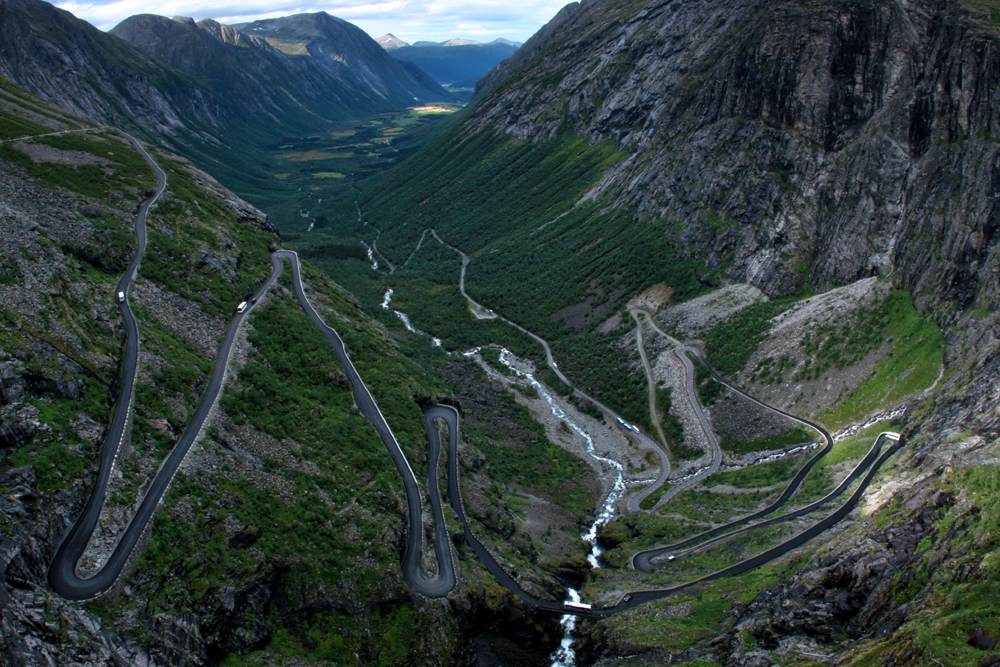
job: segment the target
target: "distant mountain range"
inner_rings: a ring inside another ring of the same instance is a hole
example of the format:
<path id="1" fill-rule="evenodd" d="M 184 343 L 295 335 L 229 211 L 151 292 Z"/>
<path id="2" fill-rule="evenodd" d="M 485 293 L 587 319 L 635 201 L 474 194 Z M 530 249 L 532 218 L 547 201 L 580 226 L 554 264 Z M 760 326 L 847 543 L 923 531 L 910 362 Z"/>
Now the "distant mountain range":
<path id="1" fill-rule="evenodd" d="M 0 75 L 39 96 L 94 122 L 125 128 L 187 156 L 235 186 L 229 175 L 247 179 L 257 160 L 232 160 L 233 153 L 247 157 L 277 138 L 316 131 L 337 120 L 455 98 L 412 63 L 395 60 L 360 28 L 322 12 L 254 22 L 234 28 L 209 19 L 196 22 L 188 17 L 133 16 L 106 33 L 42 0 L 0 0 Z"/>
<path id="2" fill-rule="evenodd" d="M 457 89 L 472 89 L 477 81 L 499 63 L 513 55 L 522 44 L 501 38 L 489 43 L 483 43 L 472 40 L 458 38 L 440 42 L 420 41 L 409 44 L 389 33 L 379 38 L 375 41 L 398 60 L 415 64 L 440 84 Z"/>
<path id="3" fill-rule="evenodd" d="M 515 47 L 520 47 L 523 43 L 500 38 L 487 43 L 461 38 L 455 38 L 441 42 L 425 41 L 418 41 L 411 44 L 404 41 L 389 33 L 388 33 L 374 40 L 386 50 L 392 50 L 405 47 L 467 46 L 482 46 L 496 44 L 500 44 L 509 45 Z"/>

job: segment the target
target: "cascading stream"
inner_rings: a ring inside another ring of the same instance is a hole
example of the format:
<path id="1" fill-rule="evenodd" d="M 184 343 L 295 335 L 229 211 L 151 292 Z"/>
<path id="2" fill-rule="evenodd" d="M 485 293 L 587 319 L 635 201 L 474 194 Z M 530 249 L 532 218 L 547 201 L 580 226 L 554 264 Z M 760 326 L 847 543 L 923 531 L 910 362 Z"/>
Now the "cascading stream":
<path id="1" fill-rule="evenodd" d="M 573 647 L 575 640 L 573 635 L 577 624 L 578 616 L 571 614 L 562 615 L 560 625 L 563 629 L 563 636 L 559 648 L 555 651 L 551 657 L 552 662 L 551 667 L 575 667 L 575 650 Z M 578 591 L 572 588 L 569 588 L 567 602 L 579 603 L 581 599 Z"/>
<path id="2" fill-rule="evenodd" d="M 592 546 L 587 560 L 593 568 L 599 568 L 599 557 L 603 551 L 597 544 L 597 532 L 613 518 L 617 504 L 624 494 L 626 489 L 624 481 L 622 464 L 615 460 L 598 454 L 591 436 L 565 412 L 552 395 L 533 375 L 517 368 L 513 363 L 514 355 L 505 348 L 501 348 L 499 359 L 501 363 L 520 377 L 526 379 L 531 385 L 546 401 L 553 416 L 562 422 L 585 440 L 587 453 L 593 458 L 615 471 L 615 480 L 611 490 L 589 530 L 580 537 Z M 574 634 L 577 621 L 577 616 L 568 614 L 563 616 L 560 622 L 564 632 L 560 647 L 551 657 L 553 667 L 575 667 Z M 578 590 L 569 588 L 567 602 L 580 603 L 580 596 Z"/>
<path id="3" fill-rule="evenodd" d="M 364 245 L 366 249 L 367 253 L 367 257 L 373 271 L 374 270 L 378 270 L 378 262 L 374 255 L 372 247 L 362 241 L 360 242 Z M 389 291 L 391 292 L 391 287 Z"/>
<path id="4" fill-rule="evenodd" d="M 394 290 L 390 286 L 385 293 L 381 306 L 383 309 L 390 310 L 401 320 L 407 330 L 416 334 L 428 336 L 429 334 L 415 328 L 406 314 L 398 310 L 392 309 L 390 305 L 392 295 Z M 431 337 L 432 345 L 436 347 L 441 347 L 441 340 L 435 337 Z"/>
<path id="5" fill-rule="evenodd" d="M 601 456 L 597 453 L 592 437 L 570 417 L 566 413 L 541 383 L 530 374 L 517 368 L 512 364 L 513 354 L 505 348 L 501 348 L 500 362 L 519 376 L 525 378 L 546 401 L 553 415 L 585 440 L 587 453 L 596 460 L 615 470 L 615 482 L 599 513 L 588 532 L 580 537 L 591 545 L 591 554 L 587 557 L 593 568 L 600 567 L 597 559 L 602 551 L 597 544 L 597 534 L 601 527 L 610 521 L 614 514 L 615 508 L 625 491 L 622 465 L 613 459 Z"/>

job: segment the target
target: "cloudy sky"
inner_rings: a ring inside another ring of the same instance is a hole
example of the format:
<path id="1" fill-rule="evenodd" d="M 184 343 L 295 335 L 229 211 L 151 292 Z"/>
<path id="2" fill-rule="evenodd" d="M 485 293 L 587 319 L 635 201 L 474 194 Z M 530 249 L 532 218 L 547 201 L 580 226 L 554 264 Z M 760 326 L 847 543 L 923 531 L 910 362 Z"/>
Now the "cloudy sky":
<path id="1" fill-rule="evenodd" d="M 439 41 L 460 37 L 486 42 L 500 37 L 524 42 L 571 0 L 327 0 L 243 0 L 234 6 L 231 0 L 100 0 L 93 2 L 74 0 L 67 2 L 53 0 L 54 4 L 106 31 L 131 15 L 146 13 L 168 16 L 183 15 L 199 19 L 212 18 L 228 24 L 301 13 L 324 11 L 357 25 L 376 38 L 389 32 L 408 42 L 420 40 Z"/>

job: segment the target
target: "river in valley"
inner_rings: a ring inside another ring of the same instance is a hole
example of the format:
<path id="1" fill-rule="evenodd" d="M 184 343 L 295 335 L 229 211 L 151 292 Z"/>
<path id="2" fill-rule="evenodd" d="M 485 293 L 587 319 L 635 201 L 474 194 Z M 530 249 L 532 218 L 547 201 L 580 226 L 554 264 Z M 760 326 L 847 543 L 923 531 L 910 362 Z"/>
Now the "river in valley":
<path id="1" fill-rule="evenodd" d="M 599 558 L 603 550 L 597 543 L 598 530 L 613 519 L 618 503 L 626 491 L 621 463 L 613 459 L 599 455 L 596 450 L 593 439 L 559 404 L 550 391 L 531 374 L 518 368 L 514 363 L 514 355 L 508 350 L 502 347 L 499 359 L 503 365 L 518 376 L 525 379 L 545 400 L 553 416 L 567 426 L 570 430 L 583 438 L 586 443 L 586 452 L 603 466 L 613 471 L 613 485 L 590 528 L 581 538 L 590 545 L 588 560 L 593 568 L 600 568 Z M 560 622 L 564 635 L 559 648 L 551 656 L 551 667 L 571 667 L 575 666 L 574 633 L 578 621 L 575 615 L 568 614 L 563 616 Z M 575 589 L 569 588 L 566 602 L 581 603 L 580 593 Z"/>

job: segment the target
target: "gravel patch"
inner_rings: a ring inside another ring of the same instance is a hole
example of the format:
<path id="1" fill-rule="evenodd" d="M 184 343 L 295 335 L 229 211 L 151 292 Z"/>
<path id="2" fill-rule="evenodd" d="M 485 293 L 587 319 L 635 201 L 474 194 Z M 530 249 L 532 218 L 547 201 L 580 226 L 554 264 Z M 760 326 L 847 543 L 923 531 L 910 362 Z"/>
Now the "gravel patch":
<path id="1" fill-rule="evenodd" d="M 816 380 L 795 382 L 791 380 L 802 367 L 809 355 L 802 349 L 801 342 L 806 332 L 824 324 L 851 325 L 860 311 L 873 308 L 890 296 L 891 284 L 873 277 L 803 300 L 775 318 L 767 336 L 749 360 L 739 379 L 744 389 L 766 403 L 805 416 L 814 415 L 829 409 L 852 393 L 861 383 L 875 372 L 878 364 L 888 353 L 891 346 L 887 343 L 869 353 L 855 364 L 841 369 L 831 366 Z M 789 380 L 780 384 L 757 384 L 749 382 L 749 371 L 757 367 L 765 357 L 777 359 L 787 354 L 795 364 L 782 373 Z"/>
<path id="2" fill-rule="evenodd" d="M 698 338 L 717 324 L 743 309 L 759 301 L 767 300 L 766 294 L 755 287 L 745 284 L 734 284 L 689 301 L 668 307 L 657 313 L 656 318 L 660 326 L 669 332 L 673 330 L 681 338 Z"/>
<path id="3" fill-rule="evenodd" d="M 44 162 L 61 164 L 70 166 L 95 165 L 107 166 L 111 160 L 93 154 L 80 151 L 59 149 L 44 143 L 29 141 L 21 141 L 14 144 L 15 149 L 28 155 L 37 163 Z M 100 140 L 96 137 L 88 136 L 87 140 Z"/>

